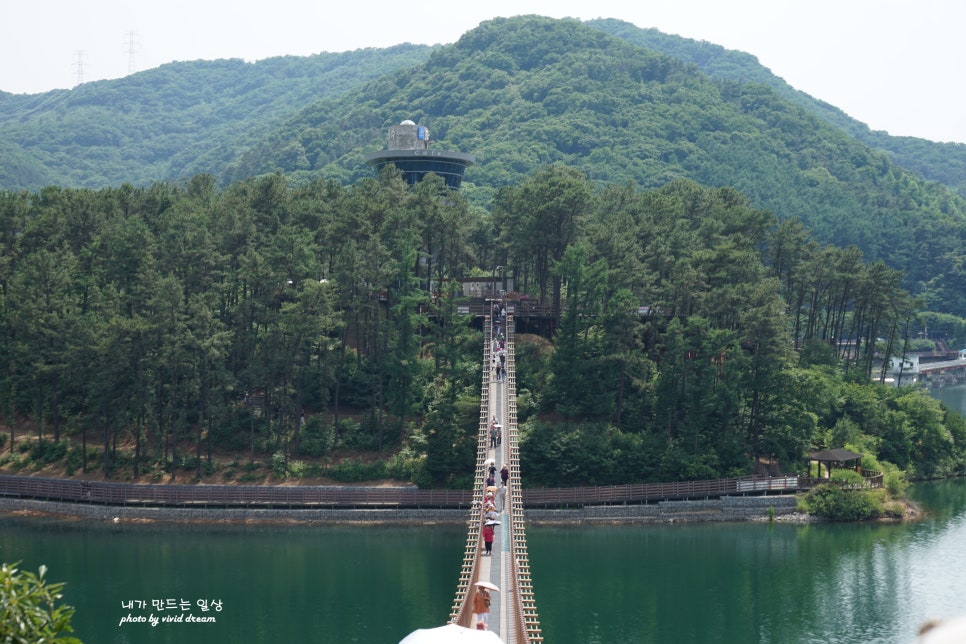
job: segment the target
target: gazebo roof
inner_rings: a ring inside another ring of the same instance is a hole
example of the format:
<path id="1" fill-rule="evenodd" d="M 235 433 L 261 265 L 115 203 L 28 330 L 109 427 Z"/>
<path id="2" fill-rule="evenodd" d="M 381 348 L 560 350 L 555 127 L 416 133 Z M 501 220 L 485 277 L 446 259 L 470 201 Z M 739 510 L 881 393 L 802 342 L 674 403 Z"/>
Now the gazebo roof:
<path id="1" fill-rule="evenodd" d="M 849 461 L 861 459 L 863 455 L 845 449 L 837 448 L 829 450 L 822 450 L 808 453 L 807 457 L 811 460 L 822 462 L 844 463 Z"/>

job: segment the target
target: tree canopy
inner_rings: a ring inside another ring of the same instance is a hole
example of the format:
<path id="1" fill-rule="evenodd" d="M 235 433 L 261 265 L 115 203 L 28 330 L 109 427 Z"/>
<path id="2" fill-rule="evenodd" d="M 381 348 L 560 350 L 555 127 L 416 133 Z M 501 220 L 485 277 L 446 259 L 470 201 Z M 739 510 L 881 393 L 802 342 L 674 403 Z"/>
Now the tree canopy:
<path id="1" fill-rule="evenodd" d="M 962 423 L 923 394 L 873 385 L 882 376 L 881 355 L 900 355 L 908 337 L 920 329 L 918 302 L 902 287 L 902 275 L 852 248 L 822 246 L 803 225 L 778 219 L 732 188 L 709 188 L 684 178 L 650 190 L 628 183 L 601 187 L 575 168 L 553 164 L 500 191 L 492 212 L 480 211 L 432 175 L 412 190 L 394 170 L 347 187 L 333 181 L 294 183 L 277 173 L 218 188 L 211 176 L 198 175 L 186 183 L 90 190 L 49 187 L 37 193 L 0 192 L 0 410 L 10 433 L 5 465 L 17 468 L 64 458 L 75 471 L 97 469 L 105 475 L 157 476 L 185 471 L 198 478 L 223 466 L 215 455 L 228 453 L 254 464 L 269 461 L 280 476 L 304 470 L 299 460 L 355 451 L 379 454 L 388 464 L 382 474 L 430 485 L 459 485 L 470 474 L 478 420 L 481 333 L 459 309 L 458 276 L 490 274 L 496 261 L 522 292 L 551 304 L 558 324 L 550 338 L 520 337 L 518 382 L 527 481 L 554 485 L 702 478 L 751 472 L 764 459 L 794 470 L 810 448 L 860 442 L 881 458 L 921 476 L 943 475 L 963 469 Z M 952 342 L 966 325 L 944 317 Z"/>
<path id="2" fill-rule="evenodd" d="M 371 174 L 363 155 L 384 146 L 386 127 L 408 117 L 431 127 L 438 147 L 474 153 L 478 160 L 464 180 L 464 191 L 473 207 L 488 209 L 499 191 L 556 162 L 578 170 L 599 186 L 630 182 L 649 190 L 683 177 L 710 186 L 731 186 L 746 195 L 754 206 L 804 223 L 822 244 L 855 245 L 867 258 L 903 272 L 905 289 L 924 297 L 930 310 L 965 316 L 960 249 L 964 246 L 966 205 L 962 195 L 966 145 L 940 144 L 873 133 L 832 107 L 794 90 L 744 54 L 608 20 L 588 22 L 525 16 L 484 22 L 451 45 L 429 48 L 405 45 L 389 49 L 269 59 L 255 64 L 232 61 L 177 63 L 118 80 L 86 84 L 75 89 L 30 97 L 0 95 L 0 186 L 8 188 L 149 186 L 152 181 L 183 181 L 200 172 L 214 176 L 219 187 L 280 171 L 297 184 L 329 179 L 348 186 Z"/>

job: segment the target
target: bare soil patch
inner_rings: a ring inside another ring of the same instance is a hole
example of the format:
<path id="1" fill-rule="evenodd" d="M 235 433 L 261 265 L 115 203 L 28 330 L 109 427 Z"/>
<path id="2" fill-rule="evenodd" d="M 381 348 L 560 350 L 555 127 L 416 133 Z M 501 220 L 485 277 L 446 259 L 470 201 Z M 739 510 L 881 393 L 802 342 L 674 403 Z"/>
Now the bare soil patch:
<path id="1" fill-rule="evenodd" d="M 79 467 L 70 475 L 66 458 L 47 464 L 27 460 L 29 448 L 36 444 L 37 434 L 18 436 L 12 454 L 7 441 L 0 452 L 0 474 L 94 481 L 168 485 L 174 484 L 296 486 L 354 486 L 385 487 L 408 485 L 408 482 L 384 479 L 348 483 L 324 476 L 308 475 L 297 478 L 290 476 L 282 478 L 273 474 L 271 454 L 255 453 L 253 462 L 249 452 L 227 451 L 211 452 L 211 467 L 205 467 L 207 452 L 202 455 L 201 477 L 196 469 L 175 468 L 173 472 L 161 472 L 151 468 L 150 464 L 141 464 L 139 474 L 136 478 L 130 465 L 122 466 L 109 477 L 105 477 L 100 460 L 85 472 Z M 307 472 L 323 471 L 346 461 L 369 463 L 385 460 L 390 454 L 341 450 L 323 458 L 291 456 L 289 460 L 302 462 Z M 195 445 L 186 444 L 179 447 L 179 453 L 193 458 L 196 454 Z M 134 442 L 118 443 L 118 453 L 134 454 Z M 88 442 L 88 449 L 101 448 Z M 71 446 L 78 446 L 80 442 L 72 439 Z M 13 462 L 19 462 L 23 466 L 15 466 Z M 6 435 L 9 441 L 9 429 Z"/>

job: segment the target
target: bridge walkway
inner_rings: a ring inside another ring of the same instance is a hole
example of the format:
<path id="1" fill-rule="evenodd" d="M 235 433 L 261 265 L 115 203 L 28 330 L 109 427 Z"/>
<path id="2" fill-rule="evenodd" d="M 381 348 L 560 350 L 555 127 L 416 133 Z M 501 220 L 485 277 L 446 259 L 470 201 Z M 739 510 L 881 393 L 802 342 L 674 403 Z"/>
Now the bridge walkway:
<path id="1" fill-rule="evenodd" d="M 485 323 L 482 389 L 473 505 L 467 523 L 467 538 L 462 567 L 449 622 L 474 629 L 472 600 L 477 582 L 488 582 L 500 589 L 492 594 L 488 628 L 509 644 L 527 644 L 543 642 L 530 575 L 522 497 L 518 485 L 520 478 L 519 451 L 517 428 L 513 317 L 511 313 L 496 326 L 492 317 L 486 316 Z M 497 527 L 491 556 L 485 556 L 482 536 L 486 482 L 490 460 L 495 465 L 497 486 L 503 465 L 507 465 L 509 476 L 504 498 L 496 500 L 500 523 Z M 504 376 L 499 376 L 495 367 L 501 363 L 498 354 L 501 330 L 504 337 Z M 501 426 L 499 443 L 494 446 L 491 441 L 490 426 L 494 421 Z"/>

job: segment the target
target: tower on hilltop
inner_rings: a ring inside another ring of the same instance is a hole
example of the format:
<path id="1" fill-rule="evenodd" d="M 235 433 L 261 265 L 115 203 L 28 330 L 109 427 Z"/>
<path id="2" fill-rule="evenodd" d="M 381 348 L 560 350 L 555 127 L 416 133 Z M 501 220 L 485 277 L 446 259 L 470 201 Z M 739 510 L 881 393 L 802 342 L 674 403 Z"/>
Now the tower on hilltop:
<path id="1" fill-rule="evenodd" d="M 447 187 L 453 189 L 460 188 L 465 169 L 474 163 L 475 159 L 474 155 L 452 151 L 429 150 L 430 137 L 428 128 L 419 125 L 408 119 L 397 125 L 389 127 L 388 149 L 366 154 L 365 162 L 380 171 L 386 164 L 394 164 L 402 173 L 408 183 L 412 186 L 429 173 L 437 174 L 443 179 Z"/>

